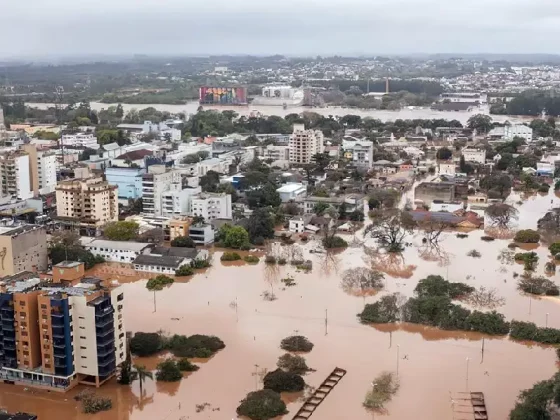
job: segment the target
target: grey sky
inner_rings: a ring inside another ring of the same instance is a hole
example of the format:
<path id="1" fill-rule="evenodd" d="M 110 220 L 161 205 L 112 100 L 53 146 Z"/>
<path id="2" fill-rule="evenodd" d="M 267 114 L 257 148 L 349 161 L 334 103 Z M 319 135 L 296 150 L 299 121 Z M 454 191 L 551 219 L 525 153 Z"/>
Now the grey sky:
<path id="1" fill-rule="evenodd" d="M 263 54 L 315 55 L 319 54 L 432 53 L 441 52 L 560 53 L 560 1 L 554 0 L 228 0 L 0 0 L 0 18 L 4 40 L 0 46 L 0 57 L 85 55 L 92 54 L 241 54 L 246 53 Z"/>

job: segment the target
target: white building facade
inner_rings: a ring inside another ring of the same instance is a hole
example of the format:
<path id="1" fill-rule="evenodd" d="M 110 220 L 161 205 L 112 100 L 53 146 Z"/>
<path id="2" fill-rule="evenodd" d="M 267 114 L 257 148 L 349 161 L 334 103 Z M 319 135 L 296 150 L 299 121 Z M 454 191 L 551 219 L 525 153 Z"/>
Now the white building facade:
<path id="1" fill-rule="evenodd" d="M 57 177 L 56 173 L 57 163 L 57 157 L 54 153 L 38 150 L 37 153 L 37 161 L 39 189 L 40 194 L 46 194 L 54 191 L 57 184 Z"/>
<path id="2" fill-rule="evenodd" d="M 216 219 L 232 219 L 232 202 L 230 194 L 202 193 L 192 198 L 191 203 L 190 216 L 199 216 L 203 217 L 205 221 L 210 221 Z"/>
<path id="3" fill-rule="evenodd" d="M 60 141 L 63 146 L 80 147 L 84 147 L 97 150 L 100 146 L 97 139 L 93 134 L 87 133 L 79 133 L 75 134 L 66 134 L 62 136 Z"/>
<path id="4" fill-rule="evenodd" d="M 531 142 L 533 137 L 533 129 L 525 125 L 519 124 L 513 125 L 506 125 L 504 128 L 504 139 L 508 141 L 512 141 L 515 137 L 519 137 L 524 138 L 527 142 Z"/>
<path id="5" fill-rule="evenodd" d="M 294 124 L 294 129 L 293 133 L 290 137 L 289 146 L 289 162 L 295 164 L 306 164 L 311 163 L 313 155 L 324 152 L 324 136 L 322 132 L 317 130 L 305 130 L 305 126 L 302 124 Z"/>
<path id="6" fill-rule="evenodd" d="M 82 237 L 81 242 L 83 247 L 94 255 L 103 257 L 107 262 L 115 262 L 130 263 L 134 261 L 139 255 L 148 253 L 152 245 L 149 243 L 145 243 L 121 241 L 117 241 L 99 240 L 88 237 Z"/>
<path id="7" fill-rule="evenodd" d="M 464 150 L 463 148 L 462 154 L 464 157 L 466 162 L 473 162 L 481 164 L 484 164 L 486 161 L 486 150 L 482 149 L 465 148 Z"/>

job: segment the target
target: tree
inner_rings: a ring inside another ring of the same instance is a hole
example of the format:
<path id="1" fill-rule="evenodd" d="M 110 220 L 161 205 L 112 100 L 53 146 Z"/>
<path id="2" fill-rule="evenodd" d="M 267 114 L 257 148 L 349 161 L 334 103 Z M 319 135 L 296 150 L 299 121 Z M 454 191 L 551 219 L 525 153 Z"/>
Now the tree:
<path id="1" fill-rule="evenodd" d="M 520 243 L 539 243 L 540 239 L 540 235 L 537 231 L 530 229 L 524 229 L 526 230 L 521 230 L 517 232 L 514 238 L 514 241 Z"/>
<path id="2" fill-rule="evenodd" d="M 156 377 L 157 381 L 168 382 L 175 382 L 180 381 L 183 377 L 183 375 L 177 364 L 174 360 L 169 360 L 169 359 L 162 362 L 157 365 Z"/>
<path id="3" fill-rule="evenodd" d="M 292 336 L 282 339 L 280 347 L 284 350 L 294 352 L 309 352 L 313 349 L 314 345 L 313 343 L 309 341 L 306 337 L 297 335 L 296 336 Z"/>
<path id="4" fill-rule="evenodd" d="M 291 373 L 302 375 L 310 370 L 306 363 L 305 359 L 301 356 L 287 353 L 279 357 L 277 364 L 277 367 Z"/>
<path id="5" fill-rule="evenodd" d="M 429 275 L 427 278 L 420 280 L 414 290 L 417 296 L 421 297 L 436 296 L 445 296 L 451 299 L 460 299 L 475 291 L 474 287 L 472 287 L 463 283 L 452 283 L 445 280 L 440 275 Z"/>
<path id="6" fill-rule="evenodd" d="M 392 397 L 397 393 L 400 387 L 398 378 L 393 372 L 383 372 L 372 381 L 372 389 L 367 392 L 363 405 L 368 409 L 377 410 L 383 409 L 385 404 L 391 401 Z"/>
<path id="7" fill-rule="evenodd" d="M 284 392 L 298 392 L 303 390 L 305 386 L 305 382 L 301 376 L 297 374 L 291 372 L 287 372 L 281 369 L 277 369 L 277 370 L 267 373 L 263 381 L 264 389 L 270 389 L 274 391 L 279 393 Z"/>
<path id="8" fill-rule="evenodd" d="M 436 155 L 437 159 L 442 160 L 447 160 L 451 159 L 453 155 L 451 150 L 446 147 L 441 147 L 443 148 L 438 149 Z"/>
<path id="9" fill-rule="evenodd" d="M 406 237 L 412 230 L 414 226 L 414 222 L 409 213 L 396 209 L 381 211 L 374 211 L 372 214 L 372 224 L 368 225 L 364 232 L 364 236 L 369 236 L 376 240 L 379 246 L 385 249 L 389 252 L 401 252 L 404 248 L 403 244 Z"/>
<path id="10" fill-rule="evenodd" d="M 203 191 L 208 192 L 216 192 L 218 187 L 220 183 L 220 176 L 218 172 L 210 170 L 204 176 L 200 177 L 199 185 Z"/>
<path id="11" fill-rule="evenodd" d="M 331 157 L 330 157 L 328 152 L 324 152 L 322 153 L 318 153 L 312 156 L 311 159 L 314 165 L 316 170 L 321 172 L 325 172 L 325 170 L 329 165 L 331 161 Z"/>
<path id="12" fill-rule="evenodd" d="M 276 190 L 276 186 L 272 182 L 267 182 L 260 188 L 251 190 L 246 192 L 246 196 L 248 204 L 251 209 L 256 209 L 262 207 L 271 207 L 275 208 L 279 207 L 282 201 L 279 194 Z"/>
<path id="13" fill-rule="evenodd" d="M 124 385 L 129 385 L 133 379 L 131 358 L 130 343 L 128 340 L 127 345 L 127 356 L 124 362 L 121 364 L 119 374 L 118 380 L 119 384 Z"/>
<path id="14" fill-rule="evenodd" d="M 167 285 L 173 284 L 174 283 L 174 279 L 165 275 L 161 274 L 153 278 L 149 279 L 146 285 L 147 289 L 151 291 L 156 291 L 161 290 Z"/>
<path id="15" fill-rule="evenodd" d="M 192 225 L 195 226 L 203 225 L 205 224 L 205 220 L 203 216 L 199 215 L 196 215 L 192 217 Z"/>
<path id="16" fill-rule="evenodd" d="M 248 230 L 249 238 L 252 243 L 257 244 L 265 239 L 270 239 L 274 237 L 274 223 L 272 218 L 268 210 L 263 208 L 255 209 L 249 219 Z"/>
<path id="17" fill-rule="evenodd" d="M 475 129 L 479 132 L 486 133 L 492 129 L 492 119 L 490 116 L 483 114 L 478 114 L 471 116 L 467 122 L 467 126 L 471 129 Z"/>
<path id="18" fill-rule="evenodd" d="M 362 296 L 376 292 L 384 288 L 384 273 L 364 267 L 356 267 L 344 271 L 341 286 L 345 292 L 353 295 Z"/>
<path id="19" fill-rule="evenodd" d="M 150 370 L 149 372 L 144 365 L 138 365 L 134 364 L 134 369 L 131 373 L 131 378 L 134 382 L 134 380 L 139 380 L 140 394 L 141 396 L 143 393 L 143 385 L 144 381 L 148 378 L 153 380 L 153 374 Z"/>
<path id="20" fill-rule="evenodd" d="M 268 420 L 283 415 L 287 413 L 286 406 L 279 394 L 269 389 L 264 389 L 255 392 L 251 392 L 241 401 L 236 411 L 239 416 L 245 416 L 252 420 Z"/>
<path id="21" fill-rule="evenodd" d="M 322 216 L 327 208 L 329 208 L 329 205 L 326 203 L 320 202 L 316 202 L 313 208 L 313 213 L 317 215 L 318 216 Z"/>
<path id="22" fill-rule="evenodd" d="M 115 113 L 115 115 L 118 119 L 122 119 L 124 115 L 124 110 L 122 104 L 119 103 L 117 106 Z"/>
<path id="23" fill-rule="evenodd" d="M 532 388 L 522 391 L 514 408 L 510 413 L 509 420 L 549 420 L 553 418 L 552 414 L 556 411 L 558 404 L 557 398 L 558 394 L 558 374 L 553 379 L 544 381 L 537 382 Z"/>
<path id="24" fill-rule="evenodd" d="M 367 304 L 358 316 L 362 323 L 392 323 L 397 322 L 400 318 L 400 314 L 399 295 L 395 293 L 381 298 L 380 300 L 372 304 Z"/>
<path id="25" fill-rule="evenodd" d="M 491 191 L 497 191 L 498 197 L 503 198 L 508 195 L 512 185 L 511 177 L 506 174 L 495 173 L 482 178 L 480 181 L 480 187 L 488 193 Z"/>
<path id="26" fill-rule="evenodd" d="M 556 242 L 552 244 L 548 248 L 550 252 L 555 258 L 560 252 L 560 242 Z"/>
<path id="27" fill-rule="evenodd" d="M 139 224 L 133 221 L 118 221 L 114 222 L 110 222 L 105 225 L 103 229 L 104 236 L 109 240 L 118 241 L 131 241 L 137 239 L 139 232 Z"/>
<path id="28" fill-rule="evenodd" d="M 174 247 L 195 248 L 196 248 L 196 244 L 194 242 L 191 237 L 185 236 L 180 236 L 178 237 L 177 237 L 171 241 L 171 246 Z"/>
<path id="29" fill-rule="evenodd" d="M 487 208 L 485 214 L 489 218 L 492 225 L 501 229 L 508 229 L 511 222 L 518 219 L 518 211 L 513 206 L 503 203 L 497 203 L 492 205 Z"/>
<path id="30" fill-rule="evenodd" d="M 186 358 L 181 359 L 177 361 L 177 366 L 181 372 L 194 372 L 200 369 L 199 368 L 198 366 L 192 363 Z"/>
<path id="31" fill-rule="evenodd" d="M 156 333 L 150 333 L 138 332 L 130 339 L 130 352 L 138 356 L 143 357 L 150 356 L 159 352 L 162 348 L 163 343 L 160 334 Z"/>
<path id="32" fill-rule="evenodd" d="M 181 265 L 175 272 L 175 276 L 190 276 L 194 274 L 194 269 L 189 265 L 183 264 L 185 265 Z"/>
<path id="33" fill-rule="evenodd" d="M 226 224 L 219 230 L 219 237 L 221 242 L 223 246 L 227 248 L 240 249 L 249 244 L 250 244 L 249 237 L 249 233 L 241 226 L 234 226 Z"/>

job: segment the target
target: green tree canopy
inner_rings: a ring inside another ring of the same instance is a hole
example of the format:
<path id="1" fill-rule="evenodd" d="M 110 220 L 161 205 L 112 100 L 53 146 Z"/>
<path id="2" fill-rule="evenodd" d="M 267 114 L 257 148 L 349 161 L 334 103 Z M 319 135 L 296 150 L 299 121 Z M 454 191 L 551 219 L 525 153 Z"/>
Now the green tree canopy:
<path id="1" fill-rule="evenodd" d="M 110 240 L 117 241 L 131 241 L 137 239 L 139 232 L 139 224 L 133 221 L 117 221 L 107 223 L 103 228 L 103 233 L 106 238 Z"/>

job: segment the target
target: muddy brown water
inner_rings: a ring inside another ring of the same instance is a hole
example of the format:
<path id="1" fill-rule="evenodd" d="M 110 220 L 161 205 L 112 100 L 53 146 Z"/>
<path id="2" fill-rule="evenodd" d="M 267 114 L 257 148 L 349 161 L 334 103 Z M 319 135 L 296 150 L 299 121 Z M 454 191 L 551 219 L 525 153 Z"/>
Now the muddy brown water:
<path id="1" fill-rule="evenodd" d="M 513 273 L 522 274 L 521 265 L 499 261 L 498 256 L 511 240 L 482 241 L 483 231 L 473 231 L 466 240 L 457 238 L 455 232 L 443 233 L 439 250 L 425 250 L 419 232 L 409 238 L 411 245 L 402 254 L 384 262 L 390 272 L 406 271 L 406 276 L 386 276 L 386 290 L 374 296 L 351 297 L 342 290 L 340 281 L 343 270 L 371 263 L 361 248 L 350 248 L 338 254 L 309 254 L 316 244 L 305 245 L 305 258 L 313 261 L 313 272 L 303 273 L 290 266 L 266 266 L 262 260 L 258 265 L 225 266 L 218 261 L 222 251 L 214 252 L 214 266 L 191 277 L 178 279 L 173 285 L 155 293 L 156 309 L 154 313 L 154 293 L 144 288 L 149 275 L 134 272 L 128 265 L 103 264 L 90 272 L 107 280 L 120 280 L 126 296 L 125 320 L 128 331 L 164 331 L 181 334 L 213 334 L 223 339 L 227 347 L 209 360 L 196 360 L 202 369 L 185 377 L 180 383 L 164 384 L 147 380 L 141 397 L 137 381 L 131 386 L 119 386 L 115 380 L 97 391 L 112 398 L 113 410 L 94 415 L 81 414 L 79 403 L 72 398 L 81 388 L 64 394 L 0 385 L 0 406 L 10 411 L 35 412 L 41 420 L 60 419 L 127 420 L 231 419 L 240 400 L 249 392 L 261 387 L 260 377 L 266 370 L 275 370 L 277 358 L 284 353 L 279 347 L 281 339 L 295 333 L 307 336 L 316 346 L 305 358 L 314 371 L 304 377 L 308 385 L 318 386 L 336 366 L 346 369 L 347 374 L 313 415 L 314 419 L 370 419 L 371 415 L 361 405 L 374 377 L 385 370 L 398 371 L 402 388 L 387 407 L 387 419 L 452 419 L 451 393 L 468 390 L 484 392 L 491 419 L 506 419 L 520 390 L 549 377 L 558 370 L 554 349 L 534 344 L 518 343 L 505 338 L 485 337 L 484 360 L 481 354 L 482 334 L 442 331 L 415 325 L 360 325 L 356 317 L 365 305 L 392 291 L 411 296 L 418 280 L 430 274 L 439 274 L 453 281 L 462 281 L 477 287 L 495 288 L 506 303 L 497 309 L 509 319 L 524 320 L 560 328 L 560 300 L 555 298 L 531 298 L 518 292 Z M 522 205 L 518 228 L 536 227 L 536 220 L 550 208 L 551 196 L 533 196 Z M 283 419 L 290 419 L 301 405 L 301 395 L 285 395 L 289 413 Z M 549 260 L 546 246 L 535 249 L 540 258 L 536 274 L 544 275 L 544 263 Z M 168 354 L 133 360 L 152 369 Z M 292 276 L 297 285 L 286 288 L 280 280 Z M 265 290 L 275 294 L 276 300 L 267 302 L 262 296 Z M 478 259 L 466 255 L 473 248 L 483 255 Z"/>

